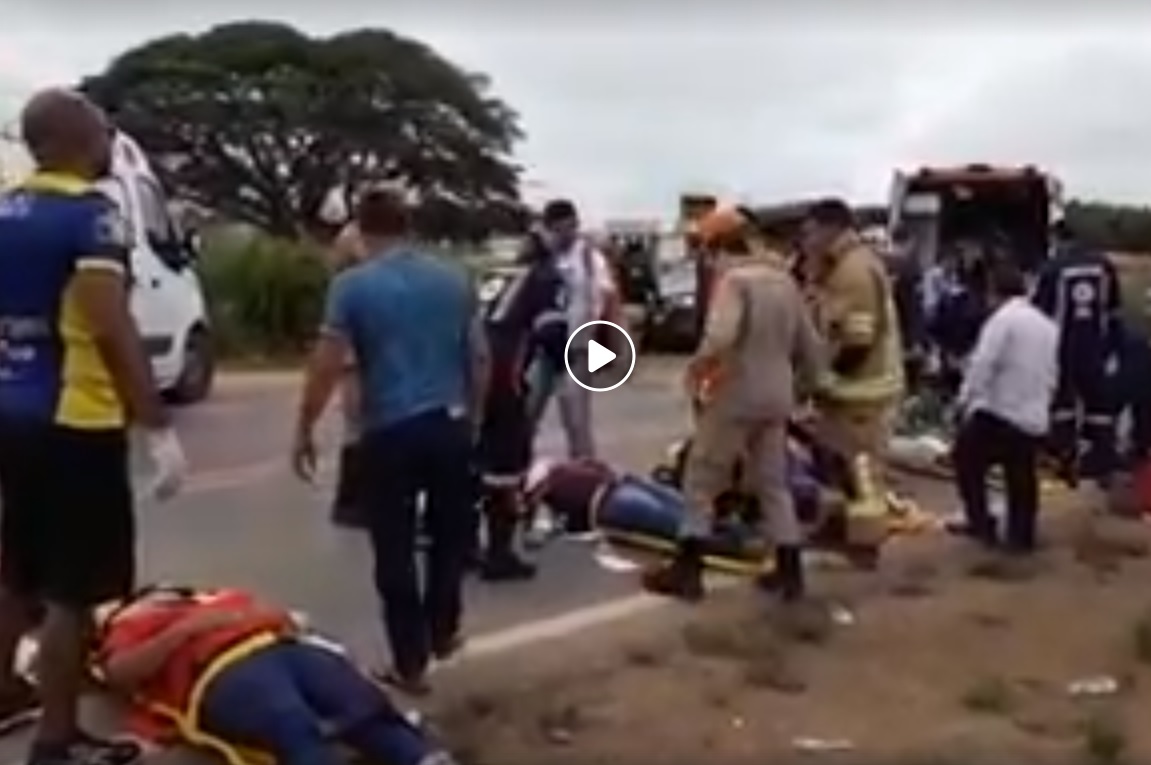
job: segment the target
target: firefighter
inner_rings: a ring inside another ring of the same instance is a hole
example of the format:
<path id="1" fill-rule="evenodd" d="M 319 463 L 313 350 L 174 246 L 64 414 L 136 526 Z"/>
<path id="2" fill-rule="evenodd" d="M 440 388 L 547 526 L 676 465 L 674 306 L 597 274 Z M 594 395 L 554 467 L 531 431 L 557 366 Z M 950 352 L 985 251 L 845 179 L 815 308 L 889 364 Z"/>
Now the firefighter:
<path id="1" fill-rule="evenodd" d="M 816 435 L 822 444 L 849 460 L 865 459 L 882 497 L 883 456 L 889 436 L 889 429 L 905 387 L 900 333 L 892 286 L 880 257 L 858 236 L 850 207 L 839 199 L 826 199 L 813 204 L 808 210 L 801 228 L 801 245 L 810 264 L 812 279 L 810 294 L 817 322 L 828 348 L 830 368 L 817 397 Z M 873 548 L 880 540 L 873 536 L 878 532 L 863 521 L 853 530 L 849 518 L 849 536 L 864 549 Z"/>
<path id="2" fill-rule="evenodd" d="M 1060 329 L 1060 374 L 1053 405 L 1050 444 L 1064 477 L 1073 485 L 1082 477 L 1104 485 L 1117 464 L 1114 390 L 1116 358 L 1119 351 L 1119 325 L 1120 286 L 1114 266 L 1103 254 L 1076 241 L 1067 225 L 1062 222 L 1056 226 L 1054 255 L 1040 272 L 1034 291 L 1034 303 L 1056 321 Z M 1080 454 L 1083 441 L 1088 447 Z"/>
<path id="3" fill-rule="evenodd" d="M 797 387 L 810 389 L 821 373 L 819 341 L 798 287 L 788 272 L 785 257 L 766 250 L 748 213 L 722 208 L 701 219 L 698 231 L 702 244 L 720 255 L 702 341 L 687 371 L 687 387 L 697 405 L 692 447 L 687 458 L 684 486 L 687 507 L 678 528 L 678 551 L 670 562 L 645 572 L 644 585 L 651 592 L 696 601 L 704 595 L 702 576 L 705 541 L 712 535 L 716 500 L 729 491 L 736 466 L 742 460 L 754 467 L 746 478 L 757 499 L 776 555 L 775 577 L 762 583 L 788 601 L 798 601 L 804 593 L 801 530 L 787 478 L 787 424 L 794 411 Z"/>

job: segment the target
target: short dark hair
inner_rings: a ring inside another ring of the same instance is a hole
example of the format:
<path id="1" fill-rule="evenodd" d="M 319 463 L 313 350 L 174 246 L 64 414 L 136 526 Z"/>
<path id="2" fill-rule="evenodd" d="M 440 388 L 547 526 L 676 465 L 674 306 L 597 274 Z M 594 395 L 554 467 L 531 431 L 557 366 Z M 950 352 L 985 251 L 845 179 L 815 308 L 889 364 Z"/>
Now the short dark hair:
<path id="1" fill-rule="evenodd" d="M 546 225 L 572 220 L 578 218 L 578 212 L 576 206 L 571 200 L 565 199 L 553 199 L 544 206 L 542 213 L 542 221 Z"/>
<path id="2" fill-rule="evenodd" d="M 852 228 L 855 224 L 855 218 L 851 208 L 846 202 L 838 198 L 825 198 L 812 203 L 807 209 L 805 218 L 820 225 L 842 229 Z"/>
<path id="3" fill-rule="evenodd" d="M 990 288 L 993 294 L 1002 297 L 1018 297 L 1027 293 L 1027 283 L 1025 275 L 1022 269 L 1014 263 L 1003 259 L 998 259 L 991 265 L 989 277 Z"/>
<path id="4" fill-rule="evenodd" d="M 405 235 L 409 232 L 411 224 L 411 212 L 402 192 L 398 189 L 381 186 L 367 188 L 361 195 L 355 207 L 355 221 L 362 235 L 378 237 L 392 237 Z"/>

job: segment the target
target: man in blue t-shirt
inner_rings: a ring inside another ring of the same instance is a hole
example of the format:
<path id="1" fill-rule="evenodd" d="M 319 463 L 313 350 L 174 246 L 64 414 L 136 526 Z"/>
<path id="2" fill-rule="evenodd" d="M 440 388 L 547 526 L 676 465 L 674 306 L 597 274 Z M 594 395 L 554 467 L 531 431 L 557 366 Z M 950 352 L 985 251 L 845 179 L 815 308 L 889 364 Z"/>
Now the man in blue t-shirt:
<path id="1" fill-rule="evenodd" d="M 356 359 L 359 378 L 364 520 L 375 558 L 375 580 L 395 665 L 385 678 L 408 692 L 426 692 L 425 675 L 431 658 L 446 659 L 461 646 L 462 583 L 473 549 L 474 528 L 471 465 L 473 439 L 487 389 L 487 350 L 470 282 L 463 271 L 409 243 L 410 219 L 407 206 L 396 192 L 373 188 L 359 201 L 356 218 L 369 258 L 338 275 L 330 286 L 325 317 L 305 382 L 293 456 L 297 473 L 308 481 L 315 475 L 314 427 L 340 381 L 349 353 Z M 430 546 L 422 589 L 416 563 L 417 498 L 422 497 Z"/>

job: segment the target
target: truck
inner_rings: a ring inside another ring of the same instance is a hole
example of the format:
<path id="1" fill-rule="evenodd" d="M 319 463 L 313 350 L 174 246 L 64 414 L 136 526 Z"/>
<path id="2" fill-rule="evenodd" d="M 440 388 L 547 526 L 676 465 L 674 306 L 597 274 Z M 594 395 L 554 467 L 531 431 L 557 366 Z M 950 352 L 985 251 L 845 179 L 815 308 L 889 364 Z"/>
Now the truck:
<path id="1" fill-rule="evenodd" d="M 142 148 L 127 134 L 118 131 L 113 138 L 113 157 L 111 173 L 95 185 L 121 208 L 134 242 L 129 263 L 132 281 L 131 308 L 150 360 L 155 381 L 172 403 L 190 405 L 210 396 L 216 368 L 211 329 L 204 292 L 195 268 L 199 256 L 195 234 L 183 231 L 174 217 L 169 201 Z M 20 182 L 33 168 L 32 160 L 16 141 L 0 139 L 0 188 Z"/>

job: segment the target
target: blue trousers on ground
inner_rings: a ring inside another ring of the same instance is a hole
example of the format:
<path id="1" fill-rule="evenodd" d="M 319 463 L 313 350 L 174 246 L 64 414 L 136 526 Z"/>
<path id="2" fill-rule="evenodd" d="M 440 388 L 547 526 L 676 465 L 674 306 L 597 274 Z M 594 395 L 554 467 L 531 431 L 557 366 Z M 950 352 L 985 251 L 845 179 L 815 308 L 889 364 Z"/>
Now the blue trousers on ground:
<path id="1" fill-rule="evenodd" d="M 325 725 L 336 731 L 334 739 L 344 743 L 368 761 L 385 765 L 416 765 L 432 751 L 428 741 L 390 703 L 383 691 L 360 673 L 346 658 L 328 649 L 304 642 L 286 641 L 260 651 L 226 669 L 208 685 L 200 712 L 205 730 L 228 741 L 270 752 L 279 765 L 346 765 L 325 731 Z"/>

